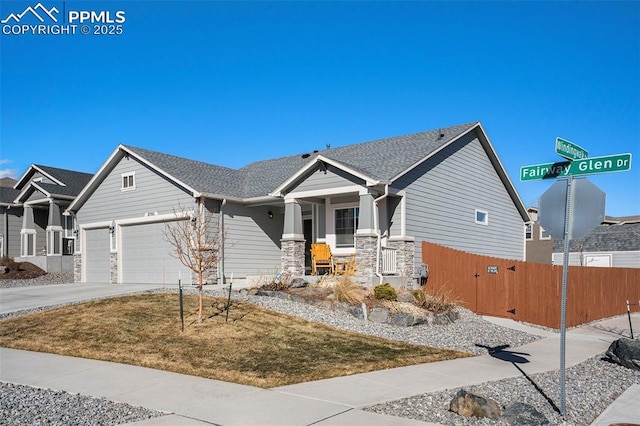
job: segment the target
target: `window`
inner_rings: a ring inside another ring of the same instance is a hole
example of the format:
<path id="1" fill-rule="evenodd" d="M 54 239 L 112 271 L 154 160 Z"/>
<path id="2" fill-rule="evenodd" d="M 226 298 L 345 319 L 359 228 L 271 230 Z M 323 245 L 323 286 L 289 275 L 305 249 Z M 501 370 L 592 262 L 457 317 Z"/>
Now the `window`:
<path id="1" fill-rule="evenodd" d="M 48 230 L 47 233 L 47 244 L 48 242 L 47 251 L 47 255 L 57 255 L 61 254 L 62 246 L 62 242 L 61 238 L 62 232 L 57 230 Z"/>
<path id="2" fill-rule="evenodd" d="M 550 234 L 541 227 L 540 228 L 540 237 L 539 235 L 540 240 L 547 240 L 551 239 L 551 238 Z"/>
<path id="3" fill-rule="evenodd" d="M 353 207 L 355 208 L 337 209 L 335 211 L 335 223 L 336 243 L 336 247 L 354 247 L 354 238 L 356 230 L 358 226 L 358 222 L 359 208 Z"/>
<path id="4" fill-rule="evenodd" d="M 124 190 L 130 190 L 135 189 L 135 172 L 129 172 L 131 173 L 126 173 L 121 175 L 122 182 L 122 186 L 121 189 Z"/>
<path id="5" fill-rule="evenodd" d="M 531 224 L 527 224 L 526 227 L 525 234 L 526 240 L 532 240 L 533 238 L 533 229 Z"/>
<path id="6" fill-rule="evenodd" d="M 21 236 L 22 241 L 21 248 L 21 256 L 35 256 L 36 237 L 36 233 L 25 233 Z"/>
<path id="7" fill-rule="evenodd" d="M 478 210 L 476 208 L 475 213 L 475 223 L 479 224 L 488 225 L 488 213 L 484 211 Z"/>
<path id="8" fill-rule="evenodd" d="M 64 216 L 65 220 L 65 238 L 73 238 L 74 236 L 73 231 L 74 233 L 74 219 L 73 217 L 69 215 L 70 216 Z"/>

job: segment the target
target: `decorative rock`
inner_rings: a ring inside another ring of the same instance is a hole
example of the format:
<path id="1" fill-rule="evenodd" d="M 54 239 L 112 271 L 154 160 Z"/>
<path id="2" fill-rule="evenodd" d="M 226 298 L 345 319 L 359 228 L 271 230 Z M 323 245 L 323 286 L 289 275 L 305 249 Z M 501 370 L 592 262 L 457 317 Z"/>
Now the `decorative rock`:
<path id="1" fill-rule="evenodd" d="M 497 402 L 482 397 L 468 392 L 464 390 L 460 390 L 451 401 L 449 406 L 451 411 L 465 417 L 483 417 L 496 420 L 501 416 L 501 409 Z"/>
<path id="2" fill-rule="evenodd" d="M 403 291 L 404 292 L 399 292 L 397 297 L 397 301 L 402 302 L 410 303 L 414 303 L 415 299 L 412 293 L 411 292 Z"/>
<path id="3" fill-rule="evenodd" d="M 359 319 L 364 319 L 364 312 L 361 306 L 349 306 L 348 310 L 347 310 L 349 314 Z"/>
<path id="4" fill-rule="evenodd" d="M 370 313 L 369 314 L 369 320 L 373 322 L 380 323 L 388 323 L 389 321 L 389 313 L 386 309 L 379 307 L 374 307 Z"/>
<path id="5" fill-rule="evenodd" d="M 605 354 L 610 360 L 629 369 L 640 370 L 640 341 L 623 338 L 611 343 Z"/>
<path id="6" fill-rule="evenodd" d="M 416 317 L 410 313 L 406 313 L 400 312 L 401 313 L 396 313 L 391 316 L 391 324 L 398 326 L 408 327 L 414 325 L 416 322 Z"/>
<path id="7" fill-rule="evenodd" d="M 518 402 L 514 402 L 506 407 L 500 420 L 504 421 L 513 426 L 533 426 L 546 425 L 550 423 L 546 417 L 532 406 L 528 404 Z"/>
<path id="8" fill-rule="evenodd" d="M 438 325 L 443 325 L 452 324 L 457 320 L 459 319 L 459 314 L 455 311 L 449 311 L 434 316 L 433 320 L 433 324 Z"/>
<path id="9" fill-rule="evenodd" d="M 294 278 L 291 282 L 290 288 L 298 288 L 307 287 L 309 284 L 309 282 L 302 278 Z"/>

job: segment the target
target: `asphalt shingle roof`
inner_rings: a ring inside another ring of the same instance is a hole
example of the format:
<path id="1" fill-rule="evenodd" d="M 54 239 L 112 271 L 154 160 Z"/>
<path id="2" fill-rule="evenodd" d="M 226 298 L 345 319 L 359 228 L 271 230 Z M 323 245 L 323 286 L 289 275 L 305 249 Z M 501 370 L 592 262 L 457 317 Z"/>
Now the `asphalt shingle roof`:
<path id="1" fill-rule="evenodd" d="M 0 187 L 0 204 L 13 204 L 14 201 L 18 196 L 20 192 L 19 190 L 12 188 L 4 187 Z"/>
<path id="2" fill-rule="evenodd" d="M 420 160 L 477 124 L 475 122 L 456 126 L 396 137 L 388 138 L 318 151 L 304 157 L 300 154 L 273 159 L 255 162 L 236 170 L 132 146 L 124 146 L 129 150 L 197 191 L 204 193 L 243 198 L 266 196 L 311 161 L 318 155 L 334 160 L 357 172 L 378 180 L 389 180 L 403 172 Z"/>
<path id="3" fill-rule="evenodd" d="M 34 165 L 63 183 L 64 183 L 66 189 L 62 192 L 58 191 L 51 191 L 54 193 L 64 195 L 77 195 L 93 176 L 92 174 L 57 168 L 48 166 L 38 165 Z M 42 184 L 45 185 L 53 185 L 51 184 Z"/>
<path id="4" fill-rule="evenodd" d="M 572 252 L 603 252 L 626 251 L 640 251 L 640 223 L 622 223 L 611 225 L 600 225 L 597 227 L 583 239 L 571 240 L 569 250 Z M 554 240 L 553 253 L 563 252 L 563 240 Z"/>

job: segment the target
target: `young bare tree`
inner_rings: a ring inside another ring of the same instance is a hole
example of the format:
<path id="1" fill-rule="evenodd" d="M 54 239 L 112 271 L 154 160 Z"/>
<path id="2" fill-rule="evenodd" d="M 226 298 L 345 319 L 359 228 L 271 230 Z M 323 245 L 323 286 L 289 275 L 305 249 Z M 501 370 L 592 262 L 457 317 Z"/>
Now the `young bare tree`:
<path id="1" fill-rule="evenodd" d="M 181 206 L 173 210 L 178 220 L 166 223 L 164 232 L 165 238 L 172 246 L 174 250 L 173 256 L 198 276 L 199 294 L 198 322 L 203 323 L 203 277 L 206 272 L 218 265 L 222 251 L 223 236 L 220 227 L 220 216 L 205 208 L 203 203 L 198 203 L 195 211 L 190 211 Z"/>

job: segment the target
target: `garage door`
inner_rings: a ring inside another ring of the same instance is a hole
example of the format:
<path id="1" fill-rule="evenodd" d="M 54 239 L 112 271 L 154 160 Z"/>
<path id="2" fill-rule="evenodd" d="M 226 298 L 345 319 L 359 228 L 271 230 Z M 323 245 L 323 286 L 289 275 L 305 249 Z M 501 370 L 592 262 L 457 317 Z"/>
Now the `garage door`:
<path id="1" fill-rule="evenodd" d="M 183 284 L 191 284 L 190 275 L 190 270 L 183 265 L 176 258 L 171 256 L 173 248 L 164 238 L 165 223 L 152 223 L 148 224 L 126 226 L 122 227 L 121 257 L 123 278 L 123 283 L 145 283 L 177 285 L 180 276 Z"/>
<path id="2" fill-rule="evenodd" d="M 110 236 L 108 228 L 85 230 L 85 247 L 83 248 L 84 260 L 85 282 L 94 283 L 111 283 L 110 264 Z"/>

